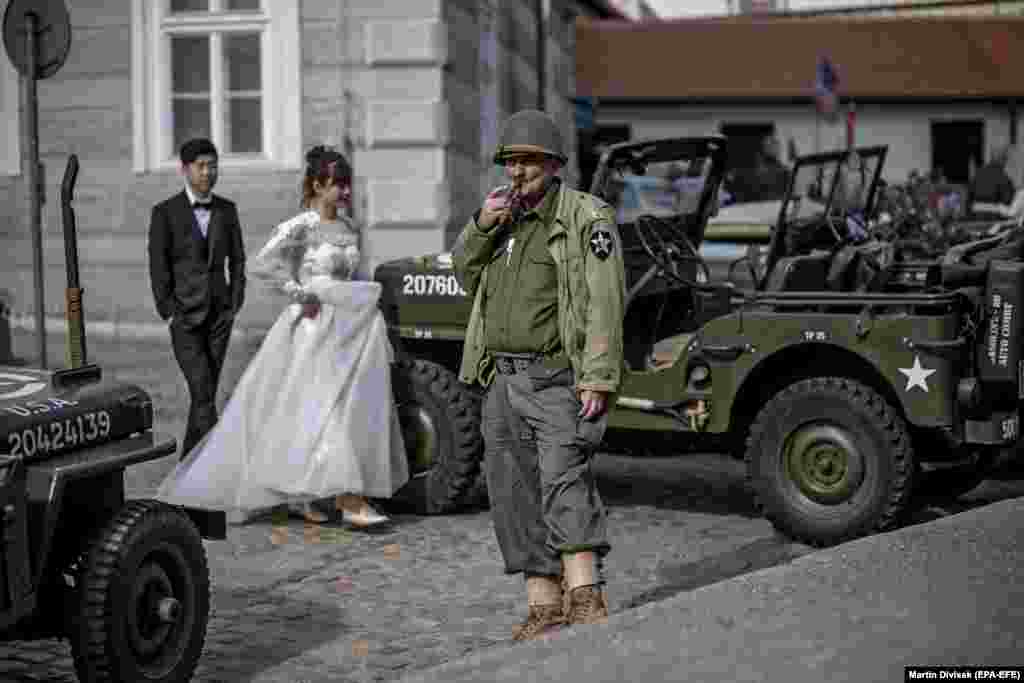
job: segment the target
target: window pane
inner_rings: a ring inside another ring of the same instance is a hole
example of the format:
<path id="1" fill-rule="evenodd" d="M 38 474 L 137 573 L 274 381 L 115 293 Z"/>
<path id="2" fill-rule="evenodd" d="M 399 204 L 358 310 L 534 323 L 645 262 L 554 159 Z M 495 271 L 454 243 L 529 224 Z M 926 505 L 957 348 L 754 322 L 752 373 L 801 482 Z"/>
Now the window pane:
<path id="1" fill-rule="evenodd" d="M 228 99 L 228 119 L 230 128 L 231 152 L 236 153 L 260 153 L 262 149 L 262 132 L 261 101 L 260 97 L 237 97 Z"/>
<path id="2" fill-rule="evenodd" d="M 260 34 L 233 34 L 225 36 L 224 45 L 228 90 L 233 92 L 244 91 L 259 91 L 261 87 L 260 75 L 261 71 Z"/>
<path id="3" fill-rule="evenodd" d="M 203 137 L 212 138 L 211 129 L 210 101 L 206 99 L 191 99 L 175 98 L 173 104 L 174 128 L 174 143 L 173 147 L 176 151 L 186 141 L 195 137 Z"/>
<path id="4" fill-rule="evenodd" d="M 229 11 L 254 11 L 260 9 L 260 0 L 228 0 L 226 4 Z"/>
<path id="5" fill-rule="evenodd" d="M 208 11 L 208 0 L 170 0 L 171 12 L 207 11 Z"/>
<path id="6" fill-rule="evenodd" d="M 205 93 L 210 90 L 209 36 L 172 37 L 171 47 L 172 57 L 172 76 L 173 90 L 176 94 L 185 93 Z"/>

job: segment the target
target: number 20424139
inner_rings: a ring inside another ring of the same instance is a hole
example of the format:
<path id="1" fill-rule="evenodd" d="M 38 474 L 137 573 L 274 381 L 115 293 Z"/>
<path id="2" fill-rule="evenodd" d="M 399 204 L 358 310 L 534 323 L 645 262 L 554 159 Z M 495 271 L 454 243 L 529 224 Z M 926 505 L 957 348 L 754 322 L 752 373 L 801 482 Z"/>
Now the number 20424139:
<path id="1" fill-rule="evenodd" d="M 26 428 L 9 434 L 7 444 L 10 455 L 30 458 L 38 454 L 45 454 L 83 445 L 105 438 L 110 434 L 111 420 L 108 411 L 95 411 Z"/>

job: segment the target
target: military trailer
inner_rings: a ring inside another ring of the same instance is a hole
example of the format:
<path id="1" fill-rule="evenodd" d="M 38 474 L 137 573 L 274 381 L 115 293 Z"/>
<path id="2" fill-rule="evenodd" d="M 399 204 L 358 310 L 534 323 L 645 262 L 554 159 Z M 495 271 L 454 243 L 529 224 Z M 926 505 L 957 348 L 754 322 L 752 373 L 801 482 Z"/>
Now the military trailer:
<path id="1" fill-rule="evenodd" d="M 679 165 L 704 181 L 696 199 L 686 197 L 679 214 L 639 215 L 620 227 L 627 266 L 626 375 L 609 417 L 609 442 L 662 444 L 679 453 L 685 445 L 711 444 L 746 460 L 749 487 L 767 518 L 784 534 L 815 545 L 828 545 L 892 527 L 918 495 L 958 495 L 978 484 L 998 452 L 1017 442 L 1019 426 L 1021 324 L 1018 309 L 1024 295 L 1024 265 L 1008 260 L 975 265 L 896 261 L 891 246 L 867 238 L 887 148 L 877 146 L 797 158 L 769 245 L 752 247 L 727 265 L 725 278 L 700 255 L 700 245 L 727 165 L 726 139 L 715 136 L 622 143 L 604 153 L 591 191 L 614 204 L 616 185 L 631 176 L 667 177 L 666 166 Z M 436 380 L 422 394 L 439 385 L 462 406 L 472 405 L 473 390 L 459 386 L 453 374 L 469 309 L 446 254 L 382 265 L 376 276 L 385 286 L 384 310 L 401 355 L 398 376 L 428 372 Z M 447 494 L 467 484 L 480 443 L 464 440 L 465 451 L 445 451 L 424 437 L 410 442 L 414 448 L 428 443 L 429 476 L 449 483 Z M 404 416 L 409 435 L 447 430 L 445 414 L 409 400 Z M 467 407 L 458 428 L 467 432 L 478 414 Z M 460 499 L 438 497 L 437 509 L 457 508 Z"/>
<path id="2" fill-rule="evenodd" d="M 153 430 L 153 401 L 143 388 L 105 378 L 100 367 L 87 363 L 71 200 L 78 164 L 72 156 L 62 189 L 69 276 L 69 368 L 52 372 L 18 366 L 0 367 L 0 510 L 4 531 L 0 554 L 0 639 L 68 638 L 77 674 L 82 682 L 136 683 L 142 681 L 181 683 L 190 680 L 203 649 L 209 606 L 210 580 L 202 538 L 224 539 L 227 531 L 224 514 L 175 508 L 153 500 L 126 500 L 124 474 L 127 467 L 175 453 L 176 439 Z"/>

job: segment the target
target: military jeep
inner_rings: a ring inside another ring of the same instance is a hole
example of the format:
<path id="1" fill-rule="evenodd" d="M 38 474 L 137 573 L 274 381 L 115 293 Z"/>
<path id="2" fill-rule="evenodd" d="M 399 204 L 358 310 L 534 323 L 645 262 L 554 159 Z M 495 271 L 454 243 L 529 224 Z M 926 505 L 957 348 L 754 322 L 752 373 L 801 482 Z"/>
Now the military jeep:
<path id="1" fill-rule="evenodd" d="M 175 453 L 176 440 L 153 430 L 154 409 L 149 395 L 140 387 L 103 378 L 102 369 L 86 360 L 71 199 L 78 159 L 71 157 L 62 189 L 69 270 L 69 368 L 52 372 L 19 366 L 0 367 L 0 515 L 4 529 L 0 550 L 0 639 L 68 638 L 76 671 L 82 682 L 182 682 L 190 680 L 203 648 L 209 607 L 210 580 L 202 538 L 226 538 L 224 514 L 175 508 L 152 500 L 125 500 L 124 472 L 127 467 Z"/>
<path id="2" fill-rule="evenodd" d="M 609 444 L 661 444 L 678 453 L 685 445 L 707 443 L 745 459 L 750 489 L 767 518 L 784 534 L 815 545 L 828 545 L 891 527 L 918 495 L 957 495 L 976 485 L 999 451 L 1015 444 L 1019 429 L 1021 323 L 1018 308 L 1024 296 L 1024 264 L 996 260 L 984 266 L 896 261 L 890 245 L 870 239 L 870 223 L 887 148 L 872 147 L 810 155 L 797 159 L 768 245 L 752 245 L 723 269 L 710 267 L 700 248 L 726 166 L 726 139 L 713 137 L 639 141 L 612 146 L 603 156 L 591 190 L 614 204 L 616 187 L 627 175 L 661 176 L 668 164 L 681 164 L 704 183 L 696 196 L 680 202 L 678 214 L 638 216 L 620 226 L 629 286 L 625 324 L 627 373 L 609 416 Z M 402 353 L 398 373 L 427 368 L 467 404 L 470 390 L 459 387 L 451 373 L 469 306 L 459 289 L 431 292 L 429 282 L 454 281 L 449 259 L 441 255 L 382 265 L 376 276 L 386 285 L 385 312 Z M 411 434 L 438 432 L 446 416 L 419 405 L 405 421 Z M 466 453 L 443 452 L 431 443 L 434 469 L 444 471 L 455 458 L 471 473 L 469 441 Z M 461 429 L 477 418 L 468 408 Z"/>

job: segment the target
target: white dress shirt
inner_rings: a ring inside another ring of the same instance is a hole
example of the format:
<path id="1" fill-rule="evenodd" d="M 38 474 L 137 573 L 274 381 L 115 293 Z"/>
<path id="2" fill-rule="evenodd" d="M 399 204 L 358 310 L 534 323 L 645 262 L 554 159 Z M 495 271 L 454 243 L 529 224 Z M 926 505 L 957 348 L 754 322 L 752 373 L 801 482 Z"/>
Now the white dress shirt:
<path id="1" fill-rule="evenodd" d="M 207 239 L 211 215 L 210 209 L 203 207 L 194 207 L 193 212 L 203 237 Z M 200 198 L 195 194 L 189 184 L 186 182 L 185 189 L 190 205 L 194 205 L 197 201 L 201 204 L 208 204 L 212 201 L 210 197 Z"/>

